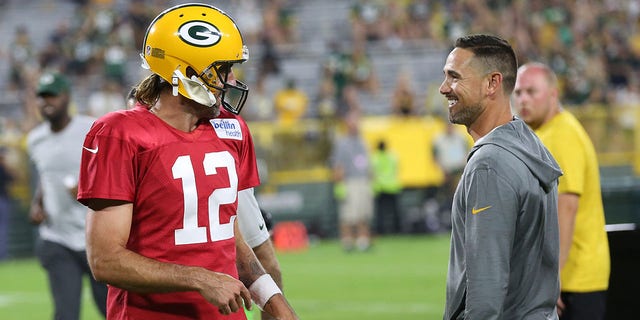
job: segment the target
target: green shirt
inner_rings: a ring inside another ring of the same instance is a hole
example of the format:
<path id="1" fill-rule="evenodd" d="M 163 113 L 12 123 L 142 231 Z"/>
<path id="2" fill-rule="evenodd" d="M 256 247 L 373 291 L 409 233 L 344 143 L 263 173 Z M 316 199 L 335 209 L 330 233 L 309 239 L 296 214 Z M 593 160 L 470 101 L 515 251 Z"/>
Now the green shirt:
<path id="1" fill-rule="evenodd" d="M 401 186 L 398 175 L 398 161 L 395 155 L 389 152 L 377 151 L 372 154 L 372 166 L 374 174 L 373 188 L 375 193 L 388 193 L 392 194 L 399 193 L 402 187 Z"/>

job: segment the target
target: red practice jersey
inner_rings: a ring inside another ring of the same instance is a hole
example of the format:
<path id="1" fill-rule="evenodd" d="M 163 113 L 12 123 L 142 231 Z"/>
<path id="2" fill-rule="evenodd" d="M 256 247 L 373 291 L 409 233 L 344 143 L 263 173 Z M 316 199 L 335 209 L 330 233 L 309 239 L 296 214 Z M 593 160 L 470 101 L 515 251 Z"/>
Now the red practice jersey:
<path id="1" fill-rule="evenodd" d="M 82 202 L 94 198 L 121 200 L 133 203 L 132 223 L 127 248 L 143 256 L 165 262 L 202 267 L 238 278 L 235 260 L 236 256 L 233 224 L 236 217 L 237 191 L 256 186 L 259 182 L 253 143 L 246 123 L 240 118 L 223 110 L 218 118 L 199 124 L 194 132 L 186 133 L 175 129 L 140 105 L 133 109 L 110 113 L 95 122 L 85 139 L 79 181 L 78 200 Z M 222 317 L 217 309 L 196 292 L 181 292 L 154 294 L 138 294 L 110 286 L 108 297 L 108 319 L 218 319 Z M 246 319 L 241 311 L 223 319 Z"/>

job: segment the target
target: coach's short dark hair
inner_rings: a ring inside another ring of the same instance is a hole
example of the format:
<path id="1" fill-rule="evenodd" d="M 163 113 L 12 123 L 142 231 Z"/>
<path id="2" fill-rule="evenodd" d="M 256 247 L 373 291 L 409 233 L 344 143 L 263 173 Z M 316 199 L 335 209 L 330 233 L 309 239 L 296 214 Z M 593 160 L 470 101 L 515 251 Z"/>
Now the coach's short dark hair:
<path id="1" fill-rule="evenodd" d="M 516 56 L 514 51 L 510 44 L 505 40 L 494 35 L 482 34 L 476 34 L 461 37 L 456 40 L 455 47 L 469 50 L 474 53 L 475 57 L 482 60 L 486 74 L 496 71 L 503 75 L 503 88 L 506 94 L 510 95 L 514 88 L 518 65 Z"/>

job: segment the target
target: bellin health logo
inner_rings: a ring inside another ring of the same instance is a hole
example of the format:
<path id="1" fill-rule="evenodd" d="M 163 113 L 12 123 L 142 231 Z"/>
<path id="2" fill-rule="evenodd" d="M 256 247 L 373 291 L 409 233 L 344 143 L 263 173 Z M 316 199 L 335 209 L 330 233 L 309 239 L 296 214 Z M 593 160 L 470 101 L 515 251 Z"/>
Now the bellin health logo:
<path id="1" fill-rule="evenodd" d="M 242 140 L 242 133 L 240 125 L 238 119 L 211 119 L 210 121 L 213 126 L 218 137 L 222 139 L 231 139 Z"/>

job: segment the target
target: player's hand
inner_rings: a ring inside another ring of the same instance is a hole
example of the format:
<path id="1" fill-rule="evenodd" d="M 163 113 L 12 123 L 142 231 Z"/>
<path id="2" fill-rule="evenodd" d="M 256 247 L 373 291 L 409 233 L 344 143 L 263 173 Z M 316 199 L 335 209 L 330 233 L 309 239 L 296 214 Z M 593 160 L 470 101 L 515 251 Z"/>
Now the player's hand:
<path id="1" fill-rule="evenodd" d="M 559 297 L 557 301 L 557 312 L 559 317 L 561 316 L 565 308 L 565 305 L 561 298 Z"/>
<path id="2" fill-rule="evenodd" d="M 37 204 L 35 204 L 31 206 L 29 213 L 29 220 L 32 224 L 37 225 L 41 224 L 44 220 L 46 220 L 47 216 L 41 205 Z"/>
<path id="3" fill-rule="evenodd" d="M 209 272 L 208 279 L 203 282 L 202 287 L 199 291 L 203 297 L 218 308 L 221 314 L 226 315 L 236 312 L 246 306 L 249 310 L 251 307 L 251 296 L 249 290 L 244 286 L 242 282 L 226 274 L 221 273 Z"/>

